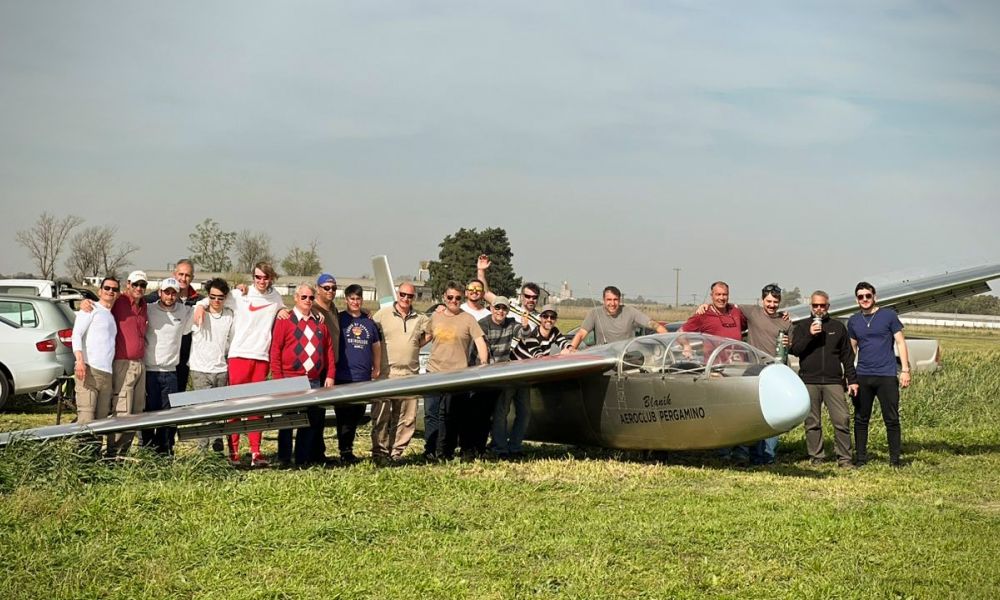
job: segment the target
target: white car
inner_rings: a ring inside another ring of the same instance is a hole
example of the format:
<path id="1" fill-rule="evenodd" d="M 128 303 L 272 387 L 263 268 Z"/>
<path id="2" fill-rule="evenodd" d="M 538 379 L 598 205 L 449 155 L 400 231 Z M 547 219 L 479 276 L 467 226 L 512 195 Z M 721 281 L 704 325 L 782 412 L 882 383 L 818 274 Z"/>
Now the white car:
<path id="1" fill-rule="evenodd" d="M 71 346 L 72 329 L 75 316 L 66 302 L 38 297 L 14 295 L 0 295 L 0 409 L 12 395 L 27 394 L 50 389 L 59 384 L 60 377 L 73 374 L 74 358 Z"/>

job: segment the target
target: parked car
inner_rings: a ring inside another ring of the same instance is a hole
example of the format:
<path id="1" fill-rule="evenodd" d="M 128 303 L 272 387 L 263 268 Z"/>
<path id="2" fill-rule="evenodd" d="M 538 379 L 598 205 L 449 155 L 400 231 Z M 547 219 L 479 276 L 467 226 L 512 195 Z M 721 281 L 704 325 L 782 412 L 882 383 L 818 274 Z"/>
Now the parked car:
<path id="1" fill-rule="evenodd" d="M 66 301 L 40 297 L 15 294 L 11 295 L 0 295 L 0 409 L 12 395 L 33 394 L 50 390 L 61 384 L 60 377 L 73 374 L 74 358 L 71 345 L 72 331 L 75 315 Z M 36 400 L 45 400 L 46 394 L 34 396 Z"/>

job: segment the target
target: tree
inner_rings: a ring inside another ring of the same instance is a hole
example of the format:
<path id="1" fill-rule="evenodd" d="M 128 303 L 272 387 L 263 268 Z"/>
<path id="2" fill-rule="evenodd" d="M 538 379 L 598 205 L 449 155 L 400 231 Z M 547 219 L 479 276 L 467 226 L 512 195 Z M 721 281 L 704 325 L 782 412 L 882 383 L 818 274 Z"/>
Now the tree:
<path id="1" fill-rule="evenodd" d="M 211 218 L 207 218 L 201 223 L 195 226 L 195 232 L 189 235 L 190 243 L 188 249 L 191 253 L 192 259 L 199 268 L 211 272 L 222 272 L 231 270 L 232 264 L 229 254 L 236 237 L 236 232 L 224 232 L 218 223 Z"/>
<path id="2" fill-rule="evenodd" d="M 487 273 L 489 289 L 499 295 L 515 295 L 521 287 L 521 278 L 515 275 L 511 264 L 512 253 L 506 231 L 501 228 L 487 228 L 480 232 L 476 228 L 468 229 L 462 228 L 454 234 L 446 236 L 440 244 L 439 260 L 430 262 L 428 283 L 435 296 L 442 294 L 448 281 L 453 280 L 463 284 L 476 277 L 476 267 L 477 259 L 480 254 L 488 254 L 492 263 Z"/>
<path id="3" fill-rule="evenodd" d="M 85 277 L 92 276 L 117 275 L 123 268 L 130 264 L 129 256 L 139 248 L 131 242 L 122 242 L 116 245 L 117 226 L 91 226 L 76 234 L 71 241 L 71 253 L 66 264 L 74 281 L 83 282 Z"/>
<path id="4" fill-rule="evenodd" d="M 67 238 L 74 229 L 84 222 L 82 218 L 74 215 L 67 215 L 60 220 L 44 211 L 31 229 L 19 230 L 16 234 L 17 242 L 28 250 L 40 272 L 40 278 L 51 280 L 55 278 L 55 266 Z"/>
<path id="5" fill-rule="evenodd" d="M 236 235 L 234 246 L 236 271 L 244 273 L 251 273 L 256 264 L 263 261 L 271 263 L 275 262 L 270 246 L 270 236 L 264 232 L 253 232 L 249 230 L 242 230 Z"/>
<path id="6" fill-rule="evenodd" d="M 281 264 L 283 269 L 287 275 L 299 276 L 312 275 L 319 273 L 321 269 L 321 265 L 318 257 L 317 248 L 317 241 L 310 242 L 308 249 L 303 249 L 297 246 L 293 246 L 286 257 Z"/>
<path id="7" fill-rule="evenodd" d="M 797 305 L 802 302 L 802 294 L 800 288 L 797 286 L 790 290 L 784 290 L 779 307 L 785 307 Z"/>

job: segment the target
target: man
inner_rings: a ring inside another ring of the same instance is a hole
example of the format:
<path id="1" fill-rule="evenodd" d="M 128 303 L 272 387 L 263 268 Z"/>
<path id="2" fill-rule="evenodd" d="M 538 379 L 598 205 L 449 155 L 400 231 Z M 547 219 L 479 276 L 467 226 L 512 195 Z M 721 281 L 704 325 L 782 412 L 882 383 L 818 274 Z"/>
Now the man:
<path id="1" fill-rule="evenodd" d="M 120 283 L 113 277 L 105 277 L 98 291 L 99 299 L 91 312 L 80 311 L 75 318 L 72 336 L 72 346 L 75 357 L 74 369 L 77 413 L 77 424 L 84 424 L 107 417 L 111 410 L 112 374 L 117 328 L 111 309 L 120 291 Z"/>
<path id="2" fill-rule="evenodd" d="M 336 279 L 330 273 L 323 273 L 317 278 L 316 287 L 316 299 L 313 305 L 313 311 L 322 315 L 322 320 L 328 327 L 333 342 L 334 361 L 337 357 L 340 334 L 338 312 L 334 302 L 336 292 L 338 288 Z"/>
<path id="3" fill-rule="evenodd" d="M 306 376 L 313 389 L 322 387 L 331 388 L 334 384 L 334 364 L 331 335 L 327 326 L 313 312 L 316 291 L 310 284 L 302 284 L 295 290 L 295 304 L 288 319 L 275 321 L 270 349 L 270 368 L 273 379 Z M 308 427 L 301 427 L 296 431 L 294 449 L 294 463 L 300 466 L 323 463 L 323 451 L 320 445 L 325 423 L 325 407 L 308 407 L 306 411 L 309 421 Z M 282 429 L 278 433 L 279 460 L 287 464 L 292 462 L 292 429 Z"/>
<path id="4" fill-rule="evenodd" d="M 860 310 L 849 318 L 847 326 L 853 348 L 858 354 L 857 372 L 858 390 L 854 400 L 855 465 L 862 466 L 868 462 L 867 446 L 869 422 L 874 401 L 878 398 L 887 433 L 890 466 L 901 467 L 901 434 L 899 418 L 899 387 L 909 387 L 911 381 L 908 354 L 902 325 L 895 311 L 889 308 L 882 310 L 877 306 L 876 291 L 872 284 L 862 281 L 856 285 L 855 293 Z M 897 378 L 897 366 L 893 348 L 894 342 L 900 359 L 901 369 Z"/>
<path id="5" fill-rule="evenodd" d="M 509 401 L 502 397 L 498 403 L 494 416 L 493 433 L 494 452 L 500 457 L 516 458 L 521 456 L 523 439 L 528 425 L 530 410 L 528 388 L 518 388 L 514 398 L 515 406 L 515 417 L 512 426 L 508 426 Z M 520 334 L 514 339 L 512 349 L 510 353 L 513 360 L 524 360 L 547 355 L 568 349 L 572 340 L 561 334 L 556 325 L 558 316 L 556 306 L 547 303 L 539 314 L 540 324 L 526 334 Z"/>
<path id="6" fill-rule="evenodd" d="M 223 278 L 209 280 L 205 285 L 208 295 L 208 311 L 204 314 L 200 325 L 193 325 L 192 330 L 189 362 L 192 385 L 195 390 L 223 387 L 229 385 L 227 364 L 226 360 L 232 339 L 234 318 L 233 310 L 224 305 L 230 290 L 228 283 Z M 222 437 L 211 439 L 211 448 L 221 453 L 223 449 Z M 190 336 L 183 336 L 181 350 L 181 358 L 183 358 L 184 339 Z M 178 388 L 180 389 L 180 369 L 178 369 Z M 210 441 L 206 438 L 202 447 L 207 447 Z"/>
<path id="7" fill-rule="evenodd" d="M 265 381 L 268 374 L 272 328 L 278 311 L 284 307 L 282 297 L 272 286 L 278 276 L 270 263 L 262 261 L 255 265 L 253 271 L 253 285 L 244 293 L 239 289 L 232 290 L 224 304 L 234 311 L 233 336 L 229 351 L 228 368 L 230 385 Z M 251 467 L 266 467 L 269 463 L 260 451 L 261 431 L 247 433 L 251 455 Z M 240 463 L 240 434 L 230 434 L 229 439 L 229 459 L 234 464 Z M 201 325 L 208 302 L 204 299 L 197 304 L 194 320 L 195 324 Z M 259 420 L 260 416 L 250 416 L 247 420 Z M 237 422 L 241 419 L 231 419 L 230 422 Z"/>
<path id="8" fill-rule="evenodd" d="M 448 372 L 462 369 L 468 366 L 470 347 L 475 344 L 480 363 L 484 365 L 489 355 L 482 330 L 472 316 L 461 310 L 462 288 L 457 282 L 448 281 L 443 298 L 446 310 L 435 313 L 431 318 L 430 328 L 434 342 L 427 369 L 429 373 Z M 452 459 L 457 445 L 458 430 L 452 408 L 452 394 L 425 394 L 425 457 L 431 460 L 438 458 Z"/>
<path id="9" fill-rule="evenodd" d="M 136 270 L 129 274 L 124 292 L 118 296 L 111 308 L 117 327 L 115 346 L 115 356 L 112 367 L 112 395 L 114 400 L 110 416 L 114 417 L 142 413 L 145 407 L 145 368 L 146 334 L 148 323 L 147 304 L 143 296 L 147 286 L 147 278 L 145 272 Z M 134 438 L 134 432 L 125 432 L 108 436 L 108 457 L 124 456 L 128 451 Z M 81 304 L 81 310 L 87 309 Z"/>
<path id="10" fill-rule="evenodd" d="M 839 467 L 851 469 L 851 436 L 849 426 L 849 414 L 844 392 L 845 378 L 852 397 L 857 393 L 858 385 L 854 364 L 855 354 L 845 326 L 840 320 L 828 318 L 829 295 L 821 289 L 813 292 L 810 299 L 812 320 L 800 322 L 795 326 L 789 352 L 799 358 L 799 375 L 808 390 L 810 398 L 810 411 L 804 423 L 807 452 L 814 465 L 824 460 L 821 407 L 825 402 L 834 430 L 834 446 Z"/>
<path id="11" fill-rule="evenodd" d="M 480 279 L 471 279 L 466 286 L 466 301 L 461 305 L 461 309 L 471 315 L 478 321 L 489 317 L 491 313 L 490 309 L 485 306 L 486 302 L 484 296 L 485 284 Z"/>
<path id="12" fill-rule="evenodd" d="M 191 284 L 194 276 L 194 264 L 190 259 L 182 258 L 177 261 L 174 268 L 173 277 L 178 283 L 180 287 L 178 291 L 178 301 L 188 306 L 193 306 L 202 298 Z M 190 370 L 189 363 L 192 341 L 192 337 L 189 333 L 182 338 L 179 362 L 176 369 L 178 384 L 178 391 L 182 392 L 187 390 Z M 148 304 L 153 304 L 159 300 L 158 292 L 147 293 L 146 300 Z"/>
<path id="13" fill-rule="evenodd" d="M 170 408 L 169 394 L 179 392 L 176 368 L 179 359 L 182 336 L 191 332 L 193 309 L 185 304 L 177 302 L 180 285 L 175 278 L 166 278 L 159 284 L 159 301 L 149 306 L 144 361 L 146 373 L 146 399 L 145 412 L 153 412 Z M 152 430 L 142 430 L 142 445 L 152 448 L 161 455 L 173 455 L 175 427 L 162 426 Z"/>
<path id="14" fill-rule="evenodd" d="M 504 425 L 506 425 L 506 413 L 514 392 L 513 388 L 505 388 L 501 390 L 489 390 L 473 392 L 468 400 L 464 400 L 465 407 L 455 406 L 465 415 L 459 420 L 465 423 L 459 433 L 459 440 L 463 453 L 471 457 L 483 455 L 486 450 L 487 442 L 491 429 L 491 422 L 496 411 L 498 402 L 504 402 Z M 484 338 L 489 351 L 488 364 L 509 362 L 514 335 L 522 329 L 517 320 L 509 316 L 510 301 L 505 296 L 495 296 L 490 315 L 479 320 L 478 323 L 484 334 Z M 480 364 L 478 351 L 473 346 L 470 356 L 469 365 Z M 505 453 L 505 446 L 498 449 L 494 443 L 493 452 L 499 455 Z"/>
<path id="15" fill-rule="evenodd" d="M 633 338 L 637 327 L 647 327 L 661 334 L 668 332 L 664 326 L 632 306 L 622 306 L 621 301 L 622 293 L 616 286 L 607 286 L 603 291 L 603 307 L 595 307 L 589 311 L 569 347 L 571 351 L 576 351 L 589 332 L 594 330 L 596 344 L 600 345 Z"/>
<path id="16" fill-rule="evenodd" d="M 527 333 L 535 326 L 539 324 L 538 312 L 535 310 L 540 296 L 540 288 L 536 283 L 528 282 L 522 285 L 519 301 L 510 301 L 510 312 L 520 322 L 523 333 Z M 497 296 L 489 288 L 487 284 L 486 270 L 492 265 L 488 256 L 484 254 L 478 257 L 477 264 L 477 271 L 478 281 L 483 283 L 485 300 L 490 303 L 494 303 Z"/>
<path id="17" fill-rule="evenodd" d="M 385 345 L 388 364 L 388 378 L 408 377 L 418 373 L 420 348 L 430 341 L 430 319 L 425 315 L 414 310 L 412 304 L 416 294 L 415 286 L 410 283 L 401 283 L 397 289 L 397 300 L 391 305 L 378 310 L 371 319 L 379 326 L 381 339 Z M 415 432 L 416 413 L 418 401 L 416 397 L 374 400 L 372 407 L 372 457 L 377 462 L 397 462 L 401 459 Z"/>
<path id="18" fill-rule="evenodd" d="M 351 284 L 345 290 L 347 309 L 339 314 L 340 335 L 338 357 L 336 365 L 336 381 L 338 385 L 373 380 L 379 377 L 381 369 L 381 339 L 377 325 L 370 316 L 362 311 L 363 297 L 363 288 L 357 284 Z M 338 447 L 341 463 L 352 464 L 359 462 L 353 451 L 357 427 L 366 412 L 364 403 L 335 407 L 337 426 Z"/>

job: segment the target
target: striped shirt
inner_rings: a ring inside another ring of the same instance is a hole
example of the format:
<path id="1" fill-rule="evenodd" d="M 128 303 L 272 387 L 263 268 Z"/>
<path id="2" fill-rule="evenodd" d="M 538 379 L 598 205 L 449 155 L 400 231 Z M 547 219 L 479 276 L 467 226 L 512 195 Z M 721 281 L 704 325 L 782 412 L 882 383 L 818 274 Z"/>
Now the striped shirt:
<path id="1" fill-rule="evenodd" d="M 519 320 L 507 316 L 501 324 L 494 323 L 492 316 L 486 316 L 478 322 L 485 335 L 485 340 L 490 353 L 489 363 L 506 362 L 510 360 L 514 337 L 521 329 Z M 469 366 L 478 364 L 478 354 L 475 345 L 471 345 Z"/>
<path id="2" fill-rule="evenodd" d="M 558 328 L 553 327 L 548 338 L 542 338 L 538 327 L 534 327 L 528 334 L 515 338 L 511 354 L 513 359 L 520 360 L 548 355 L 554 350 L 553 345 L 559 350 L 567 348 L 571 342 L 569 338 L 559 332 Z"/>

